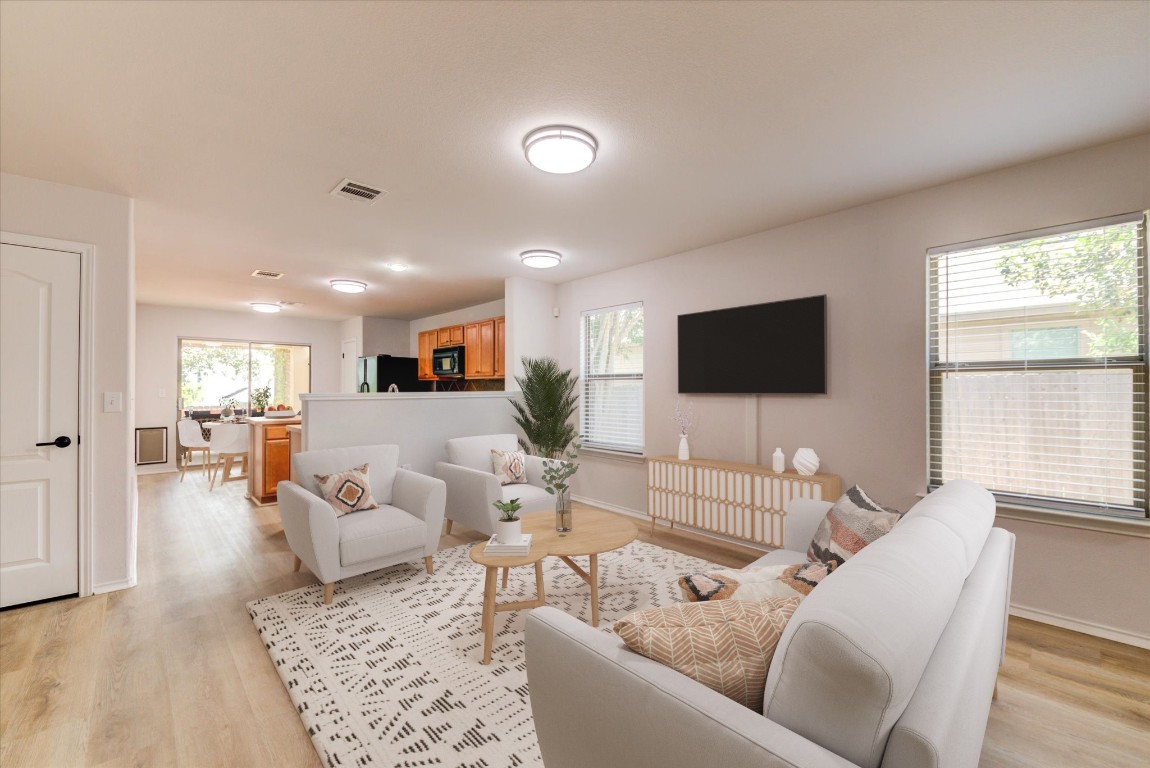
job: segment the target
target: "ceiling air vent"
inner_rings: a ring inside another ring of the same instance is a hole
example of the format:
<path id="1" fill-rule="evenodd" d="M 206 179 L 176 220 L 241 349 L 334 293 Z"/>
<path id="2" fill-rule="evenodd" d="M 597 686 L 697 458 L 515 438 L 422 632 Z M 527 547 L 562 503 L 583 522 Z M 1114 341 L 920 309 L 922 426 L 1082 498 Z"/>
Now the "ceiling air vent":
<path id="1" fill-rule="evenodd" d="M 359 202 L 369 204 L 373 204 L 376 199 L 387 193 L 383 190 L 378 189 L 347 179 L 343 179 L 331 192 L 332 195 Z"/>
<path id="2" fill-rule="evenodd" d="M 251 277 L 257 277 L 276 280 L 281 279 L 285 273 L 269 270 L 257 269 L 251 273 Z"/>

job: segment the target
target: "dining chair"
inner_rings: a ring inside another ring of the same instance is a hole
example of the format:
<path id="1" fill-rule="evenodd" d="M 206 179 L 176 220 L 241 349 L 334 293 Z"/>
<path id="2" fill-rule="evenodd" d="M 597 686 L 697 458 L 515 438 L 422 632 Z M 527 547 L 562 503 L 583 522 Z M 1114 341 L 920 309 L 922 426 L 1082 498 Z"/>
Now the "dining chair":
<path id="1" fill-rule="evenodd" d="M 242 460 L 242 470 L 246 473 L 248 466 L 248 459 L 250 440 L 250 427 L 246 424 L 231 424 L 222 423 L 212 426 L 210 445 L 216 456 L 215 464 L 210 473 L 210 481 L 209 490 L 213 490 L 217 478 L 221 484 L 230 480 L 230 473 L 234 462 L 237 458 Z M 219 479 L 222 470 L 223 478 Z"/>
<path id="2" fill-rule="evenodd" d="M 206 474 L 209 470 L 211 446 L 209 442 L 204 439 L 199 422 L 192 419 L 182 419 L 177 422 L 177 434 L 182 461 L 180 481 L 182 482 L 192 453 L 198 451 L 203 453 L 203 466 Z"/>

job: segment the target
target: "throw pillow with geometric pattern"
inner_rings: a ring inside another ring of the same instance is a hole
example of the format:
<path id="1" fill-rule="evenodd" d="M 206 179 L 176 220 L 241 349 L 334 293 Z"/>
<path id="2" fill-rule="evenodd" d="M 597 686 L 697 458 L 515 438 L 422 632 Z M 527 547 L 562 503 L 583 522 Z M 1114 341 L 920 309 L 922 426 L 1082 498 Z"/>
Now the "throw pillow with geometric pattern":
<path id="1" fill-rule="evenodd" d="M 613 628 L 629 649 L 671 667 L 741 704 L 761 713 L 767 671 L 784 628 L 801 600 L 797 597 L 757 601 L 724 600 L 715 602 L 684 603 L 636 612 L 616 622 Z"/>
<path id="2" fill-rule="evenodd" d="M 808 548 L 807 557 L 809 561 L 825 563 L 831 571 L 840 565 L 867 545 L 891 530 L 901 518 L 903 513 L 877 504 L 856 484 L 840 498 L 829 511 L 817 530 Z"/>
<path id="3" fill-rule="evenodd" d="M 491 449 L 494 472 L 501 485 L 516 484 L 522 484 L 527 483 L 525 464 L 525 453 L 517 451 L 503 451 Z"/>
<path id="4" fill-rule="evenodd" d="M 739 570 L 731 569 L 717 569 L 704 573 L 691 574 L 680 577 L 678 582 L 685 600 L 689 602 L 699 602 L 730 599 L 755 601 L 771 598 L 804 597 L 831 572 L 826 565 L 820 562 L 809 562 L 796 565 L 773 565 Z"/>
<path id="5" fill-rule="evenodd" d="M 323 497 L 333 508 L 337 517 L 356 511 L 377 508 L 378 506 L 371 493 L 369 479 L 369 465 L 365 463 L 361 466 L 340 472 L 314 476 Z"/>

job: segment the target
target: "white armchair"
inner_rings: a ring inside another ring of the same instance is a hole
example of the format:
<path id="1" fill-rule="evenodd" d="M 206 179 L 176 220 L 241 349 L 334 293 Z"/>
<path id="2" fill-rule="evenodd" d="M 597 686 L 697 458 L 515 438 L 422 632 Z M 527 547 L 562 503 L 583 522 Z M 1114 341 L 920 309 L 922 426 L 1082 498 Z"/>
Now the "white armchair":
<path id="1" fill-rule="evenodd" d="M 522 504 L 521 513 L 543 511 L 554 508 L 554 497 L 546 492 L 543 478 L 544 462 L 541 457 L 525 455 L 525 466 L 528 483 L 501 486 L 493 471 L 491 450 L 520 451 L 515 434 L 498 434 L 450 439 L 446 443 L 447 462 L 436 463 L 435 476 L 446 483 L 447 500 L 446 504 L 447 532 L 450 533 L 453 522 L 457 522 L 479 532 L 489 535 L 494 533 L 498 513 L 493 505 L 494 501 L 518 498 Z"/>
<path id="2" fill-rule="evenodd" d="M 399 563 L 415 561 L 422 557 L 428 574 L 433 572 L 433 554 L 437 551 L 445 506 L 445 484 L 440 480 L 408 470 L 398 469 L 398 445 L 380 445 L 301 452 L 292 456 L 292 467 L 299 482 L 281 481 L 277 487 L 279 509 L 288 544 L 295 555 L 295 571 L 304 563 L 324 585 L 324 603 L 331 604 L 336 581 Z M 337 516 L 330 504 L 322 498 L 314 476 L 343 471 L 365 463 L 369 464 L 369 484 L 378 508 Z"/>

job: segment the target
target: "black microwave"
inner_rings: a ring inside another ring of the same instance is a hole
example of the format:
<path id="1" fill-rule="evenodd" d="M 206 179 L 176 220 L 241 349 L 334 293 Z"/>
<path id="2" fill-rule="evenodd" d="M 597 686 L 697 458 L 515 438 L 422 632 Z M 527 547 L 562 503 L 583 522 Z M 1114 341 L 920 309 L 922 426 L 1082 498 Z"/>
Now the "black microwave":
<path id="1" fill-rule="evenodd" d="M 433 350 L 433 372 L 438 377 L 462 377 L 464 373 L 464 346 L 452 346 Z"/>

